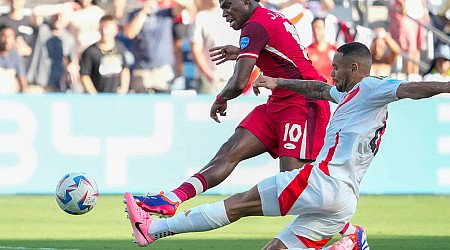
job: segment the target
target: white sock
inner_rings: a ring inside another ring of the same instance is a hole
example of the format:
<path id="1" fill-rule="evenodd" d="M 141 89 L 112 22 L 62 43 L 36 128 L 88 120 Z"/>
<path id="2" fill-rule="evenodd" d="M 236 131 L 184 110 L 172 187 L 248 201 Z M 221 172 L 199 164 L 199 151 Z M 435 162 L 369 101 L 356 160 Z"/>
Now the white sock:
<path id="1" fill-rule="evenodd" d="M 349 224 L 349 225 L 345 231 L 341 231 L 340 233 L 342 237 L 345 236 L 347 236 L 356 232 L 356 227 L 355 227 L 351 224 Z"/>
<path id="2" fill-rule="evenodd" d="M 168 236 L 173 235 L 174 234 L 169 231 L 169 228 L 166 220 L 154 220 L 150 225 L 150 226 L 148 230 L 148 234 L 152 237 L 156 239 L 159 239 Z"/>
<path id="3" fill-rule="evenodd" d="M 230 224 L 230 222 L 227 216 L 223 201 L 221 201 L 211 204 L 206 204 L 192 208 L 181 213 L 179 213 L 175 216 L 171 218 L 167 219 L 168 228 L 170 232 L 176 233 L 195 232 L 206 231 L 218 228 Z"/>
<path id="4" fill-rule="evenodd" d="M 166 192 L 164 192 L 164 196 L 165 196 L 170 200 L 173 202 L 180 202 L 181 204 L 181 201 L 179 197 L 174 193 L 170 191 Z"/>

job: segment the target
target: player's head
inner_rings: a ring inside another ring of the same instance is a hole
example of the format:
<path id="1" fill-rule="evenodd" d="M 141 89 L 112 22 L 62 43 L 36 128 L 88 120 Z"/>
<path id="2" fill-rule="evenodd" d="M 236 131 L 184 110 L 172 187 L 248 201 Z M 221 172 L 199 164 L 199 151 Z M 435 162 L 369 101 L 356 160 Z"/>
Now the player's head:
<path id="1" fill-rule="evenodd" d="M 333 70 L 331 75 L 335 84 L 338 90 L 342 92 L 351 90 L 353 87 L 365 77 L 370 75 L 370 70 L 372 62 L 370 51 L 364 44 L 357 42 L 352 42 L 343 45 L 339 47 L 333 59 Z"/>
<path id="2" fill-rule="evenodd" d="M 222 15 L 234 30 L 240 30 L 244 24 L 248 21 L 254 12 L 254 11 L 259 5 L 259 0 L 219 0 L 219 4 L 222 11 Z"/>

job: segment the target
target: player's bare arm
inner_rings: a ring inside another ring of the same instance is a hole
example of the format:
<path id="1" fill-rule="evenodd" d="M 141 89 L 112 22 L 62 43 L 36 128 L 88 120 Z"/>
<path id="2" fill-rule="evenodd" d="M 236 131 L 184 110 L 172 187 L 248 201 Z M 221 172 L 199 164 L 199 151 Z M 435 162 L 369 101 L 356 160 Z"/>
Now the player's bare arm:
<path id="1" fill-rule="evenodd" d="M 417 100 L 418 99 L 426 98 L 442 93 L 450 93 L 450 82 L 445 82 L 428 81 L 424 82 L 405 82 L 400 85 L 397 90 L 397 96 L 399 99 L 408 98 Z"/>
<path id="2" fill-rule="evenodd" d="M 211 60 L 217 64 L 215 65 L 218 65 L 230 60 L 236 60 L 239 53 L 239 48 L 235 46 L 231 45 L 226 45 L 224 46 L 219 46 L 209 49 Z"/>
<path id="3" fill-rule="evenodd" d="M 269 89 L 280 88 L 291 90 L 301 94 L 309 98 L 319 100 L 327 100 L 336 103 L 336 101 L 332 98 L 330 94 L 330 90 L 332 86 L 324 82 L 312 80 L 287 79 L 277 78 L 277 79 L 266 76 L 261 75 L 254 81 L 253 86 L 256 87 L 264 87 Z"/>
<path id="4" fill-rule="evenodd" d="M 256 62 L 256 58 L 240 58 L 237 62 L 234 71 L 233 75 L 228 81 L 225 87 L 217 97 L 210 110 L 210 117 L 217 122 L 220 123 L 217 114 L 224 116 L 226 115 L 227 101 L 235 98 L 242 94 L 246 87 L 250 78 L 251 73 L 254 66 Z"/>
<path id="5" fill-rule="evenodd" d="M 250 78 L 251 73 L 256 62 L 256 58 L 240 58 L 237 62 L 232 77 L 228 81 L 226 85 L 222 91 L 221 90 L 220 96 L 222 100 L 227 101 L 235 98 L 242 94 L 246 87 Z"/>

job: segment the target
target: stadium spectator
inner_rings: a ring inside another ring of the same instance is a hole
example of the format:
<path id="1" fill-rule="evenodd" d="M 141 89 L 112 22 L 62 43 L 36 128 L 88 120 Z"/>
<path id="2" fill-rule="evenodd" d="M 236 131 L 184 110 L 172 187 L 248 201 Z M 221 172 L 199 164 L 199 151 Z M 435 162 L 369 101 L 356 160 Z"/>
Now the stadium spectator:
<path id="1" fill-rule="evenodd" d="M 437 29 L 441 31 L 448 36 L 450 36 L 450 0 L 443 0 L 441 1 L 430 1 L 435 4 L 433 5 L 432 5 L 429 11 L 430 17 L 430 23 Z M 446 44 L 446 42 L 442 41 L 435 36 L 434 37 L 434 48 L 438 48 L 441 44 Z"/>
<path id="2" fill-rule="evenodd" d="M 392 38 L 388 32 L 382 27 L 377 27 L 374 31 L 375 38 L 373 40 L 370 48 L 372 56 L 372 63 L 371 74 L 375 76 L 390 76 L 392 71 L 393 66 L 396 61 L 398 55 L 400 54 L 401 50 L 399 46 Z"/>
<path id="3" fill-rule="evenodd" d="M 425 48 L 424 30 L 415 20 L 426 23 L 428 15 L 425 6 L 424 0 L 412 0 L 408 1 L 404 0 L 390 0 L 389 17 L 390 32 L 392 37 L 400 46 L 401 50 L 405 52 L 408 58 L 404 57 L 402 65 L 403 72 L 408 77 L 417 77 L 419 72 L 419 65 L 417 64 L 420 60 L 420 51 Z"/>
<path id="4" fill-rule="evenodd" d="M 132 40 L 132 52 L 135 58 L 134 68 L 131 79 L 131 89 L 137 93 L 148 93 L 167 92 L 174 77 L 174 73 L 172 68 L 174 63 L 173 38 L 173 18 L 177 16 L 184 8 L 184 1 L 178 0 L 176 7 L 160 9 L 157 0 L 148 0 L 143 2 L 143 7 L 131 13 L 129 19 L 129 23 L 124 26 L 124 32 L 125 36 Z"/>
<path id="5" fill-rule="evenodd" d="M 184 76 L 184 53 L 183 49 L 185 42 L 187 38 L 187 34 L 188 30 L 191 25 L 191 19 L 195 14 L 196 10 L 195 5 L 193 1 L 185 4 L 185 8 L 173 19 L 173 29 L 174 49 L 173 47 L 174 55 L 174 77 L 172 84 L 171 89 L 187 89 L 187 84 L 186 79 Z M 174 1 L 171 1 L 174 8 L 178 4 Z"/>
<path id="6" fill-rule="evenodd" d="M 221 14 L 222 13 L 217 0 L 202 0 L 203 9 L 198 12 L 194 23 L 192 33 L 190 37 L 192 54 L 197 68 L 200 74 L 200 79 L 198 88 L 198 92 L 203 93 L 219 93 L 227 83 L 229 77 L 233 72 L 233 62 L 226 62 L 220 65 L 216 65 L 209 59 L 209 49 L 224 44 L 237 44 L 239 40 L 239 32 L 229 28 L 229 24 L 224 20 Z"/>
<path id="7" fill-rule="evenodd" d="M 447 45 L 440 45 L 440 46 L 436 48 L 436 52 L 433 60 L 431 61 L 429 70 L 425 73 L 424 78 L 424 80 L 431 81 L 450 81 L 450 45 L 446 44 Z"/>
<path id="8" fill-rule="evenodd" d="M 33 11 L 36 19 L 36 23 L 39 25 L 44 22 L 44 17 L 49 16 L 55 13 L 60 13 L 64 12 L 69 19 L 68 30 L 72 33 L 75 38 L 76 44 L 77 55 L 79 59 L 86 48 L 99 40 L 100 36 L 98 29 L 98 25 L 100 18 L 104 15 L 105 11 L 97 5 L 95 0 L 76 0 L 71 2 L 67 2 L 60 4 L 44 4 L 36 6 Z"/>
<path id="9" fill-rule="evenodd" d="M 123 18 L 125 16 L 126 12 L 126 7 L 127 1 L 125 0 L 108 0 L 104 1 L 96 1 L 96 5 L 103 9 L 105 13 L 114 17 L 114 19 L 119 20 Z"/>
<path id="10" fill-rule="evenodd" d="M 75 0 L 76 3 L 78 3 L 80 7 L 78 8 L 72 13 L 69 25 L 69 29 L 75 37 L 76 41 L 77 50 L 78 58 L 80 58 L 85 49 L 99 40 L 100 36 L 98 26 L 100 18 L 105 14 L 105 11 L 97 5 L 95 0 Z"/>
<path id="11" fill-rule="evenodd" d="M 72 34 L 68 31 L 67 27 L 69 23 L 69 18 L 67 12 L 62 8 L 58 9 L 56 8 L 44 14 L 51 14 L 49 19 L 40 25 L 38 32 L 34 49 L 32 56 L 29 70 L 27 74 L 28 81 L 32 84 L 33 92 L 65 92 L 69 89 L 78 88 L 72 84 L 79 82 L 79 67 L 77 57 L 77 52 L 75 46 L 75 39 Z M 40 17 L 45 18 L 41 14 Z"/>
<path id="12" fill-rule="evenodd" d="M 325 40 L 329 43 L 334 44 L 336 41 L 336 33 L 337 35 L 336 25 L 338 22 L 337 18 L 329 12 L 334 8 L 335 5 L 333 0 L 321 0 L 319 1 L 287 1 L 278 5 L 280 12 L 287 17 L 299 32 L 300 40 L 305 47 L 307 47 L 313 43 L 312 22 L 316 17 L 324 18 L 325 22 Z"/>
<path id="13" fill-rule="evenodd" d="M 332 59 L 337 48 L 334 44 L 328 43 L 325 39 L 325 18 L 316 17 L 311 24 L 312 28 L 313 40 L 312 44 L 306 48 L 306 50 L 314 68 L 323 76 L 324 76 L 329 84 L 333 84 L 333 81 L 330 75 L 333 68 L 332 65 Z"/>
<path id="14" fill-rule="evenodd" d="M 34 22 L 34 18 L 31 16 L 25 16 L 25 11 L 24 7 L 26 3 L 26 0 L 8 0 L 10 11 L 0 16 L 0 26 L 7 26 L 13 28 L 15 32 L 16 38 L 16 44 L 15 46 L 19 53 L 22 57 L 24 61 L 26 69 L 28 69 L 31 54 L 34 43 L 37 28 Z"/>
<path id="15" fill-rule="evenodd" d="M 116 21 L 112 15 L 105 15 L 100 19 L 99 26 L 99 30 L 101 37 L 98 42 L 88 47 L 82 55 L 80 63 L 80 69 L 81 81 L 83 84 L 85 91 L 90 94 L 105 93 L 116 93 L 125 94 L 129 92 L 130 73 L 125 56 L 125 47 L 120 41 L 116 41 L 115 38 L 118 32 L 118 27 Z"/>
<path id="16" fill-rule="evenodd" d="M 263 7 L 273 11 L 278 11 L 279 9 L 279 5 L 275 2 L 277 1 L 267 0 L 260 0 L 261 7 L 262 5 Z"/>
<path id="17" fill-rule="evenodd" d="M 227 178 L 241 161 L 251 158 L 266 152 L 275 158 L 280 158 L 280 172 L 300 168 L 305 164 L 314 160 L 323 144 L 324 135 L 330 116 L 329 103 L 325 101 L 315 101 L 288 90 L 277 89 L 273 91 L 266 104 L 259 105 L 239 124 L 234 133 L 222 146 L 212 160 L 204 167 L 174 190 L 151 196 L 135 196 L 139 206 L 149 212 L 169 216 L 174 215 L 179 204 L 219 184 Z M 280 76 L 296 79 L 315 79 L 326 81 L 317 72 L 306 57 L 306 53 L 300 43 L 296 30 L 283 15 L 261 7 L 258 0 L 245 1 L 237 0 L 220 1 L 224 17 L 234 30 L 241 30 L 240 49 L 231 45 L 215 47 L 211 49 L 212 60 L 220 64 L 229 60 L 236 60 L 236 66 L 233 74 L 224 88 L 217 96 L 210 110 L 210 117 L 219 123 L 218 115 L 225 116 L 227 107 L 227 101 L 235 98 L 241 95 L 247 86 L 252 71 L 255 65 L 259 67 L 264 74 L 275 77 Z M 349 224 L 343 232 L 344 235 L 357 229 Z M 260 93 L 254 88 L 255 93 Z"/>
<path id="18" fill-rule="evenodd" d="M 13 27 L 3 26 L 0 29 L 0 77 L 1 81 L 0 86 L 0 94 L 8 94 L 20 92 L 22 93 L 27 92 L 28 88 L 27 81 L 25 75 L 25 66 L 21 56 L 15 47 L 16 38 Z"/>
<path id="19" fill-rule="evenodd" d="M 330 13 L 335 7 L 335 3 L 334 0 L 308 0 L 310 1 L 306 1 L 306 4 L 311 11 L 312 11 L 314 16 L 317 17 L 327 17 Z"/>
<path id="20" fill-rule="evenodd" d="M 227 225 L 247 216 L 275 216 L 296 215 L 293 221 L 278 234 L 277 238 L 268 243 L 263 249 L 321 249 L 336 250 L 369 249 L 366 233 L 362 227 L 358 227 L 356 233 L 343 238 L 329 247 L 323 247 L 353 216 L 356 210 L 361 182 L 371 162 L 379 150 L 380 142 L 386 128 L 388 104 L 405 98 L 416 99 L 428 98 L 441 93 L 450 93 L 450 82 L 407 82 L 391 78 L 370 77 L 371 56 L 369 50 L 363 43 L 353 42 L 339 47 L 333 59 L 334 68 L 332 73 L 336 86 L 332 86 L 316 80 L 276 79 L 261 75 L 254 84 L 255 87 L 265 87 L 271 89 L 287 89 L 301 93 L 313 99 L 328 100 L 338 104 L 327 130 L 325 143 L 316 161 L 300 169 L 279 173 L 260 182 L 249 190 L 212 204 L 206 204 L 195 207 L 168 219 L 159 220 L 153 219 L 135 203 L 133 196 L 127 192 L 125 198 L 128 216 L 138 245 L 145 246 L 163 237 L 181 233 L 213 230 Z"/>

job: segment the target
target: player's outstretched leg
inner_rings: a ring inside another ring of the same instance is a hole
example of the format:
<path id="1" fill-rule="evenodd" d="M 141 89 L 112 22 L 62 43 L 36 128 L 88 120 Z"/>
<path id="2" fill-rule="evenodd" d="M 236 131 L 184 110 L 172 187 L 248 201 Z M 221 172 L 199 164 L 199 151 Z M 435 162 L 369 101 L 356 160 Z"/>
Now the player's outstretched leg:
<path id="1" fill-rule="evenodd" d="M 136 203 L 131 193 L 127 192 L 125 195 L 126 211 L 134 233 L 135 241 L 139 246 L 145 246 L 163 237 L 181 233 L 207 231 L 219 228 L 227 225 L 245 216 L 262 216 L 262 206 L 257 188 L 256 186 L 246 192 L 233 195 L 225 200 L 210 204 L 205 204 L 195 207 L 168 219 L 152 219 L 149 214 L 142 210 Z"/>
<path id="2" fill-rule="evenodd" d="M 213 159 L 197 173 L 192 176 L 184 182 L 178 187 L 172 191 L 149 196 L 135 196 L 136 203 L 145 211 L 151 214 L 158 215 L 161 217 L 170 217 L 174 215 L 179 204 L 223 182 L 233 171 L 240 161 L 253 157 L 266 152 L 266 148 L 256 136 L 246 129 L 239 127 L 224 145 L 223 144 Z"/>

